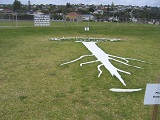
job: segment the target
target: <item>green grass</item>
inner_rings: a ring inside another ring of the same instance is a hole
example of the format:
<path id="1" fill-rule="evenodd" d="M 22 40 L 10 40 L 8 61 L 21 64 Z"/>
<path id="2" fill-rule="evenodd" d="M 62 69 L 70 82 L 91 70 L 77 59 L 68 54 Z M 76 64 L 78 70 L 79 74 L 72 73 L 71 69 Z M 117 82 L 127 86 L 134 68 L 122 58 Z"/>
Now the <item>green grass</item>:
<path id="1" fill-rule="evenodd" d="M 128 21 L 128 22 L 117 23 L 111 22 L 86 22 L 82 21 L 82 22 L 77 21 L 79 22 L 75 21 L 65 21 L 67 22 L 61 21 L 51 21 L 50 24 L 51 22 L 50 26 L 53 27 L 81 27 L 88 26 L 107 27 L 122 27 L 120 26 L 125 27 L 123 26 L 138 27 L 142 26 L 151 27 L 149 26 L 159 27 L 159 25 L 152 25 L 146 24 L 132 23 Z M 22 20 L 17 20 L 17 22 L 16 24 L 16 20 L 14 20 L 10 19 L 12 20 L 0 21 L 0 27 L 13 27 L 17 26 L 18 27 L 34 27 L 34 21 L 30 20 L 32 21 Z"/>
<path id="2" fill-rule="evenodd" d="M 135 62 L 134 60 L 129 63 L 131 64 L 143 67 L 143 70 L 125 66 L 112 61 L 115 66 L 131 73 L 131 75 L 121 74 L 128 86 L 124 87 L 120 81 L 116 77 L 112 77 L 106 69 L 102 67 L 103 72 L 100 78 L 97 78 L 98 74 L 97 65 L 100 63 L 94 63 L 80 67 L 79 64 L 86 61 L 95 60 L 95 57 L 87 57 L 74 63 L 62 66 L 60 64 L 71 60 L 77 58 L 82 55 L 91 53 L 80 43 L 76 43 L 69 41 L 60 42 L 48 40 L 52 37 L 67 37 L 71 36 L 74 37 L 78 36 L 85 37 L 86 35 L 83 27 L 72 27 L 72 25 L 65 27 L 30 27 L 8 28 L 0 28 L 0 118 L 3 120 L 11 120 L 31 119 L 35 120 L 46 119 L 62 120 L 67 119 L 76 120 L 74 119 L 85 120 L 149 120 L 151 116 L 152 106 L 145 106 L 143 105 L 146 83 L 155 83 L 158 81 L 160 65 L 160 39 L 160 31 L 159 26 L 134 26 L 130 25 L 126 26 L 123 24 L 109 26 L 109 24 L 98 26 L 94 22 L 94 25 L 90 27 L 90 31 L 88 32 L 88 36 L 95 37 L 118 38 L 124 39 L 122 42 L 104 42 L 98 43 L 98 46 L 107 53 L 123 57 L 130 57 L 150 62 L 153 64 Z M 110 88 L 143 88 L 143 91 L 132 93 L 116 93 L 108 91 Z M 160 113 L 156 119 L 160 119 Z"/>

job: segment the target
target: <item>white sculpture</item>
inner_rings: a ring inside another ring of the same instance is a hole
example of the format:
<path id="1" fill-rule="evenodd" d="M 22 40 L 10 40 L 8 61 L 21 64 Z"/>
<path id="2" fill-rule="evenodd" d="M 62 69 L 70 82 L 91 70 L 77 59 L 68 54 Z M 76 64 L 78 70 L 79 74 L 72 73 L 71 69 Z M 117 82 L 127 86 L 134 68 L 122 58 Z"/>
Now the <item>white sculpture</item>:
<path id="1" fill-rule="evenodd" d="M 92 54 L 88 55 L 83 55 L 78 58 L 68 62 L 66 62 L 60 65 L 61 66 L 63 65 L 72 63 L 77 61 L 85 57 L 90 56 L 94 56 L 98 59 L 94 61 L 84 62 L 86 63 L 81 63 L 80 66 L 83 66 L 84 64 L 88 64 L 96 62 L 100 62 L 100 65 L 97 66 L 99 72 L 98 76 L 99 78 L 102 73 L 102 69 L 101 71 L 100 67 L 103 66 L 110 72 L 112 76 L 116 76 L 121 82 L 125 87 L 126 85 L 123 79 L 119 73 L 120 72 L 124 72 L 122 73 L 129 74 L 130 76 L 130 72 L 125 71 L 115 67 L 110 61 L 111 60 L 118 62 L 127 66 L 136 67 L 134 68 L 144 69 L 138 66 L 134 66 L 129 64 L 129 60 L 133 60 L 141 62 L 146 62 L 141 60 L 130 58 L 125 58 L 108 54 L 107 54 L 96 45 L 97 42 L 107 41 L 114 42 L 121 41 L 121 39 L 117 39 L 101 38 L 95 38 L 91 37 L 87 38 L 77 37 L 69 37 L 67 38 L 63 37 L 61 38 L 52 38 L 50 39 L 55 41 L 58 40 L 74 40 L 74 41 L 76 40 L 74 39 L 79 40 L 75 42 L 80 42 L 83 43 Z M 137 89 L 125 89 L 115 88 L 111 88 L 110 91 L 117 92 L 134 92 L 142 90 L 141 88 Z"/>
<path id="2" fill-rule="evenodd" d="M 90 55 L 84 55 L 74 60 L 61 64 L 61 66 L 67 64 L 72 63 L 83 58 L 84 57 L 90 56 L 94 56 L 98 59 L 94 61 L 84 62 L 86 63 L 81 63 L 80 66 L 82 66 L 82 65 L 91 63 L 96 62 L 101 62 L 101 64 L 97 66 L 98 70 L 99 70 L 99 74 L 98 76 L 99 78 L 102 73 L 102 69 L 101 71 L 100 67 L 103 66 L 110 72 L 112 76 L 116 76 L 122 83 L 125 87 L 126 85 L 124 81 L 119 73 L 120 72 L 127 73 L 125 74 L 130 74 L 129 72 L 119 69 L 112 65 L 110 61 L 108 60 L 113 60 L 117 62 L 121 63 L 125 65 L 130 66 L 137 68 L 139 68 L 143 69 L 143 68 L 136 66 L 135 66 L 128 64 L 129 62 L 129 60 L 135 60 L 141 62 L 146 62 L 144 61 L 143 61 L 131 58 L 125 58 L 112 55 L 108 54 L 107 54 L 96 45 L 96 42 L 82 42 L 88 49 L 92 54 Z M 116 58 L 123 60 L 124 61 L 117 60 Z"/>

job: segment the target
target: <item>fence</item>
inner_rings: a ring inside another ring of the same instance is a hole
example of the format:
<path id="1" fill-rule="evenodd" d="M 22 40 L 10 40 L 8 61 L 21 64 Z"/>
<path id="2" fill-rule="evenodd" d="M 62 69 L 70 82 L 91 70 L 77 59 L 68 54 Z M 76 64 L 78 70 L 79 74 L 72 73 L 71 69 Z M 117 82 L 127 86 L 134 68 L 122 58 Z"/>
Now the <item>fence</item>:
<path id="1" fill-rule="evenodd" d="M 84 21 L 86 22 L 80 21 L 73 21 L 57 20 L 52 20 L 51 18 L 50 27 L 76 27 L 93 26 L 152 26 L 150 25 L 159 26 L 160 24 L 160 18 L 159 20 L 151 19 L 140 18 L 134 19 L 130 20 L 132 19 L 125 18 L 127 19 L 125 21 L 115 22 L 100 21 L 98 22 Z M 34 27 L 34 17 L 33 15 L 21 14 L 16 14 L 18 15 L 7 13 L 9 14 L 0 13 L 0 27 Z"/>

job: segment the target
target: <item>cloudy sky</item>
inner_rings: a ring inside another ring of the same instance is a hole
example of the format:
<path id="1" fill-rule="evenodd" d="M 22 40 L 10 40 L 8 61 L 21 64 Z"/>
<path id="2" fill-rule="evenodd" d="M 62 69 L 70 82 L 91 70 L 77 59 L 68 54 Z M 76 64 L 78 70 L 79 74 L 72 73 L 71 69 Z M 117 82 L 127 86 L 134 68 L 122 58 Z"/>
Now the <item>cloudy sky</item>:
<path id="1" fill-rule="evenodd" d="M 93 4 L 99 5 L 102 4 L 111 4 L 112 2 L 117 5 L 121 4 L 122 5 L 135 5 L 142 6 L 146 5 L 151 6 L 156 6 L 160 7 L 160 0 L 30 0 L 31 2 L 31 4 L 49 4 L 64 5 L 68 2 L 70 2 L 72 4 L 77 4 L 81 3 L 86 4 L 90 4 L 88 5 Z M 0 0 L 0 4 L 11 4 L 15 1 L 13 0 Z M 23 4 L 27 4 L 28 2 L 28 0 L 17 0 L 19 1 Z"/>

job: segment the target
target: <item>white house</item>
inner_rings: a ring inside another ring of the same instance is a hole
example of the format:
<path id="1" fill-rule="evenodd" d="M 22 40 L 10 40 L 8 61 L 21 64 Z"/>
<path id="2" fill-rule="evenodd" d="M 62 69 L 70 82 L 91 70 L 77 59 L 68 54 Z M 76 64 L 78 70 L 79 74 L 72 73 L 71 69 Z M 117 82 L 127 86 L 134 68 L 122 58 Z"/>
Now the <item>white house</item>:
<path id="1" fill-rule="evenodd" d="M 97 18 L 96 17 L 90 14 L 85 14 L 81 16 L 81 20 L 83 21 L 87 21 L 92 20 L 90 21 L 94 20 L 93 21 Z"/>
<path id="2" fill-rule="evenodd" d="M 98 14 L 103 15 L 104 11 L 102 10 L 97 10 L 92 13 L 94 14 Z"/>

